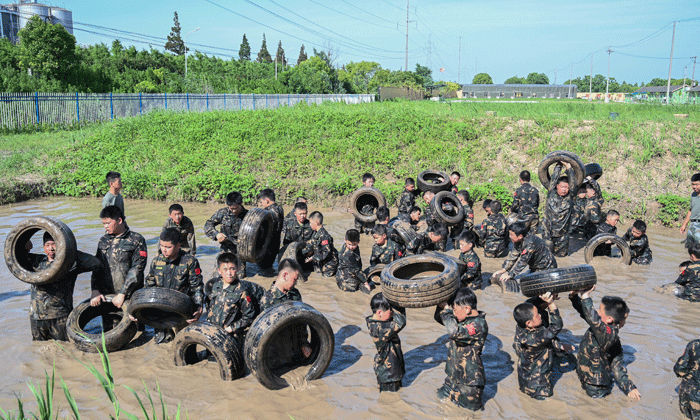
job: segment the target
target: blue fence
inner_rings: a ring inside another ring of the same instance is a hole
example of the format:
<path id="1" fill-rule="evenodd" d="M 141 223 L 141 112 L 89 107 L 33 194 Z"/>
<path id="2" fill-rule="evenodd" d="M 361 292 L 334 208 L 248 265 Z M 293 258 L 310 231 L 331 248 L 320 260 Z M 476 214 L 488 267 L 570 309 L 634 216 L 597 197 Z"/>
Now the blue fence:
<path id="1" fill-rule="evenodd" d="M 121 118 L 141 115 L 155 109 L 166 109 L 178 111 L 240 110 L 271 109 L 283 106 L 291 106 L 299 103 L 318 104 L 328 101 L 354 104 L 374 101 L 374 95 L 368 94 L 355 95 L 341 94 L 334 95 L 256 94 L 120 94 L 108 93 L 104 94 L 58 93 L 0 93 L 0 126 L 11 128 L 20 128 L 26 125 L 39 124 L 66 124 L 100 122 Z"/>

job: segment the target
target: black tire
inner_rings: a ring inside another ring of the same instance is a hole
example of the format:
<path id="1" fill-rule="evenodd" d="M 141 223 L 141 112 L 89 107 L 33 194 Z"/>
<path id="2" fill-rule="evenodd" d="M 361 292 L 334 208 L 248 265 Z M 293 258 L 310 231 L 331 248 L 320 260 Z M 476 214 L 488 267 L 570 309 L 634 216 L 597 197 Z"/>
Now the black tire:
<path id="1" fill-rule="evenodd" d="M 437 220 L 449 226 L 453 226 L 458 224 L 463 221 L 464 216 L 463 207 L 461 203 L 454 194 L 448 191 L 441 191 L 436 194 L 430 203 L 430 208 L 432 213 Z M 443 208 L 444 204 L 451 204 L 451 210 L 446 212 Z"/>
<path id="2" fill-rule="evenodd" d="M 350 198 L 351 207 L 351 211 L 355 218 L 357 220 L 364 223 L 369 223 L 377 220 L 376 213 L 372 213 L 371 215 L 366 215 L 361 212 L 362 207 L 368 204 L 372 205 L 375 209 L 380 206 L 386 206 L 386 199 L 382 192 L 376 188 L 372 187 L 361 187 L 352 194 Z"/>
<path id="3" fill-rule="evenodd" d="M 51 283 L 63 277 L 71 268 L 75 260 L 77 248 L 76 241 L 73 233 L 69 227 L 59 220 L 50 217 L 34 216 L 22 220 L 10 230 L 6 239 L 4 253 L 7 266 L 10 271 L 15 277 L 24 282 L 37 285 Z M 53 263 L 45 270 L 34 271 L 31 266 L 25 246 L 34 234 L 42 230 L 48 232 L 53 238 L 56 244 L 56 255 Z"/>
<path id="4" fill-rule="evenodd" d="M 451 259 L 457 264 L 457 269 L 458 267 L 460 277 L 466 271 L 467 265 L 466 263 L 462 261 L 457 257 L 441 252 L 432 252 L 432 254 L 436 254 L 443 255 Z"/>
<path id="5" fill-rule="evenodd" d="M 550 269 L 527 274 L 520 279 L 520 287 L 523 294 L 528 297 L 538 296 L 547 292 L 558 293 L 589 289 L 597 283 L 597 277 L 593 267 L 586 264 Z"/>
<path id="6" fill-rule="evenodd" d="M 238 255 L 240 259 L 247 262 L 256 263 L 263 260 L 270 245 L 275 226 L 275 219 L 271 212 L 267 210 L 259 208 L 253 208 L 248 211 L 241 224 L 239 231 L 237 245 Z"/>
<path id="7" fill-rule="evenodd" d="M 420 172 L 416 180 L 417 188 L 422 192 L 430 191 L 436 193 L 442 191 L 448 191 L 451 185 L 449 175 L 443 172 L 430 170 L 426 170 L 421 172 Z M 444 181 L 439 181 L 441 177 Z"/>
<path id="8" fill-rule="evenodd" d="M 589 163 L 585 165 L 585 174 L 587 178 L 589 176 L 596 180 L 598 180 L 603 174 L 603 170 L 601 166 L 597 163 Z"/>
<path id="9" fill-rule="evenodd" d="M 328 367 L 333 356 L 334 346 L 334 333 L 327 319 L 319 312 L 308 304 L 295 301 L 288 301 L 269 308 L 256 318 L 246 336 L 244 348 L 245 359 L 247 367 L 263 386 L 269 389 L 280 389 L 290 385 L 273 368 L 269 353 L 274 347 L 277 336 L 282 332 L 303 326 L 311 331 L 309 343 L 312 349 L 312 354 L 305 362 L 293 363 L 289 368 L 293 369 L 303 365 L 309 365 L 309 370 L 303 377 L 308 381 L 320 378 Z"/>
<path id="10" fill-rule="evenodd" d="M 149 287 L 140 289 L 133 293 L 129 310 L 131 315 L 145 324 L 155 328 L 163 329 L 172 328 L 179 328 L 187 325 L 186 320 L 191 319 L 196 309 L 196 307 L 192 299 L 187 295 L 178 291 L 160 287 Z"/>
<path id="11" fill-rule="evenodd" d="M 583 182 L 586 172 L 585 166 L 580 158 L 575 154 L 568 151 L 560 150 L 549 153 L 541 162 L 538 169 L 538 174 L 540 181 L 545 188 L 549 190 L 550 178 L 549 167 L 559 162 L 566 162 L 571 164 L 574 174 L 576 184 L 575 187 L 578 188 Z"/>
<path id="12" fill-rule="evenodd" d="M 508 227 L 515 223 L 517 223 L 519 215 L 516 213 L 510 213 L 506 216 L 505 221 L 506 219 L 506 227 Z"/>
<path id="13" fill-rule="evenodd" d="M 104 333 L 105 347 L 108 353 L 121 349 L 131 341 L 137 332 L 137 325 L 128 317 L 130 301 L 125 300 L 121 308 L 117 308 L 111 303 L 114 295 L 105 295 L 106 302 L 93 308 L 90 304 L 90 299 L 85 300 L 72 310 L 66 322 L 67 338 L 81 351 L 91 353 L 97 353 L 98 349 L 102 351 L 102 337 Z M 111 314 L 120 315 L 121 319 L 117 325 L 110 329 L 98 334 L 87 333 L 84 328 L 90 321 L 100 316 L 104 317 Z"/>
<path id="14" fill-rule="evenodd" d="M 174 362 L 176 366 L 183 366 L 195 364 L 201 360 L 196 350 L 196 346 L 199 345 L 207 349 L 216 360 L 219 367 L 221 379 L 227 381 L 235 380 L 242 377 L 246 371 L 241 346 L 237 339 L 225 332 L 222 328 L 206 322 L 197 322 L 186 327 L 177 333 L 174 340 Z"/>
<path id="15" fill-rule="evenodd" d="M 408 249 L 413 249 L 418 239 L 418 235 L 416 231 L 406 222 L 399 221 L 394 224 L 393 228 L 398 234 L 401 238 Z"/>
<path id="16" fill-rule="evenodd" d="M 368 269 L 367 274 L 366 276 L 368 281 L 375 281 L 373 282 L 378 283 L 380 282 L 373 279 L 377 277 L 381 278 L 381 273 L 384 269 L 386 266 L 386 264 L 378 264 Z"/>
<path id="17" fill-rule="evenodd" d="M 412 255 L 392 262 L 383 270 L 381 278 L 382 292 L 389 301 L 401 307 L 410 308 L 419 308 L 432 306 L 446 301 L 456 293 L 460 285 L 459 268 L 453 259 L 443 254 L 433 253 L 418 255 Z M 439 272 L 440 274 L 424 278 L 415 278 L 424 272 Z"/>
<path id="18" fill-rule="evenodd" d="M 306 256 L 302 252 L 305 247 L 305 242 L 294 242 L 290 243 L 282 255 L 280 261 L 287 258 L 292 259 L 296 261 L 301 265 L 302 269 L 306 274 L 313 271 L 313 263 L 306 263 L 305 260 Z"/>
<path id="19" fill-rule="evenodd" d="M 626 265 L 631 265 L 631 252 L 627 243 L 620 237 L 616 235 L 608 233 L 600 233 L 589 240 L 584 249 L 584 255 L 586 263 L 590 264 L 594 257 L 594 252 L 597 247 L 609 240 L 612 241 L 612 245 L 617 245 L 622 254 L 621 258 L 621 262 Z"/>

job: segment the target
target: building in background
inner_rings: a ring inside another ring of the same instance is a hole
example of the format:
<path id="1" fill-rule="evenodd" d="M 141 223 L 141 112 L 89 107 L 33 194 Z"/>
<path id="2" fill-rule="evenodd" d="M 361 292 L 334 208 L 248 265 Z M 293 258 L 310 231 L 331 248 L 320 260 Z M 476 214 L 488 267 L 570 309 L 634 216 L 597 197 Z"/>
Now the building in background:
<path id="1" fill-rule="evenodd" d="M 577 86 L 574 84 L 570 85 L 536 84 L 464 84 L 462 86 L 463 98 L 497 98 L 505 99 L 528 98 L 576 98 L 577 92 Z"/>
<path id="2" fill-rule="evenodd" d="M 670 103 L 684 103 L 688 102 L 690 86 L 676 85 L 671 87 L 663 86 L 649 86 L 640 88 L 630 94 L 632 101 L 666 102 L 667 88 L 670 93 Z"/>
<path id="3" fill-rule="evenodd" d="M 18 34 L 19 30 L 25 27 L 30 18 L 37 15 L 45 21 L 57 24 L 61 24 L 69 33 L 73 34 L 73 20 L 71 11 L 63 8 L 39 3 L 35 0 L 21 0 L 17 3 L 11 4 L 0 5 L 0 37 L 8 39 L 15 44 L 19 41 Z"/>

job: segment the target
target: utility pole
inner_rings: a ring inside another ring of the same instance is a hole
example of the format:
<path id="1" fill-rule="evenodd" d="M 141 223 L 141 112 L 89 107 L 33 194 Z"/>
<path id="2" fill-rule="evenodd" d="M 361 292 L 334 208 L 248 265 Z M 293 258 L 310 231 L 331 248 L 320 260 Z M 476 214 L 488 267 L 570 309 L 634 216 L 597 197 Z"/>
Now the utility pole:
<path id="1" fill-rule="evenodd" d="M 557 74 L 558 70 L 554 70 L 555 75 L 554 84 L 556 85 L 557 78 Z"/>
<path id="2" fill-rule="evenodd" d="M 589 95 L 588 100 L 589 102 L 592 101 L 592 86 L 593 68 L 593 54 L 591 54 L 591 68 L 590 72 L 589 89 Z"/>
<path id="3" fill-rule="evenodd" d="M 672 42 L 670 59 L 669 68 L 667 87 L 666 103 L 668 106 L 670 99 L 670 90 L 671 76 L 672 68 L 673 52 L 675 37 L 675 31 L 676 23 L 674 20 L 673 25 L 673 29 Z"/>
<path id="4" fill-rule="evenodd" d="M 608 62 L 608 69 L 606 83 L 606 90 L 605 103 L 609 103 L 609 84 L 610 60 L 610 54 L 614 51 L 609 48 L 608 49 L 607 51 L 609 55 Z"/>
<path id="5" fill-rule="evenodd" d="M 408 31 L 409 29 L 409 1 L 411 0 L 407 0 L 407 10 L 406 31 L 406 38 L 405 59 L 405 71 L 408 71 L 408 55 L 409 35 Z"/>
<path id="6" fill-rule="evenodd" d="M 186 35 L 184 39 L 185 59 L 185 79 L 187 79 L 187 37 L 194 32 L 200 30 L 200 27 L 197 27 L 197 28 L 191 31 L 187 34 Z"/>
<path id="7" fill-rule="evenodd" d="M 458 63 L 458 75 L 457 82 L 459 85 L 460 81 L 460 77 L 461 61 L 461 35 L 459 38 L 459 44 Z"/>
<path id="8" fill-rule="evenodd" d="M 571 64 L 571 73 L 569 83 L 569 87 L 568 98 L 571 99 L 572 91 L 572 87 L 573 69 L 573 61 Z"/>
<path id="9" fill-rule="evenodd" d="M 275 57 L 275 80 L 277 80 L 277 54 Z"/>
<path id="10" fill-rule="evenodd" d="M 697 57 L 695 55 L 694 57 L 690 57 L 694 60 L 693 70 L 691 78 L 691 89 L 693 86 L 694 82 L 695 66 Z"/>

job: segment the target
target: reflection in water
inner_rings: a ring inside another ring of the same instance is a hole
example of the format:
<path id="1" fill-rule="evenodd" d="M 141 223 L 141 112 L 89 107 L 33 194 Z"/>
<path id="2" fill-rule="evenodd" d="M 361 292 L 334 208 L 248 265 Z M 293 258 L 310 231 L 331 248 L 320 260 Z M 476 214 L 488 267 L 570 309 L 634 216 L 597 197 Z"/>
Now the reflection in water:
<path id="1" fill-rule="evenodd" d="M 349 368 L 357 362 L 362 355 L 362 351 L 351 345 L 345 344 L 346 340 L 362 330 L 356 325 L 346 325 L 339 329 L 335 334 L 335 345 L 333 357 L 331 364 L 324 374 L 324 377 L 337 374 L 342 372 Z"/>

